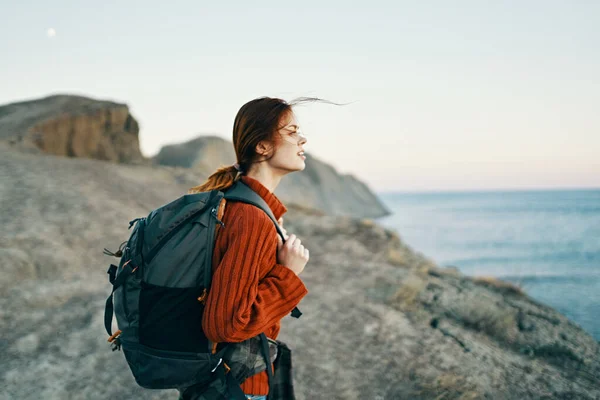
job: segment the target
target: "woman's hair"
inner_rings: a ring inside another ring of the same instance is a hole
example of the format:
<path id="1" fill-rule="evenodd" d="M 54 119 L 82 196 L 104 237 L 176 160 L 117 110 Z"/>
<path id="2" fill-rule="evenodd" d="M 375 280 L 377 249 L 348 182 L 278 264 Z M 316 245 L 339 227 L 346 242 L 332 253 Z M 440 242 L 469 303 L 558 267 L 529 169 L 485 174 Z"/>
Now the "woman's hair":
<path id="1" fill-rule="evenodd" d="M 277 143 L 280 137 L 275 133 L 280 129 L 279 125 L 282 117 L 293 111 L 292 107 L 302 103 L 319 101 L 332 104 L 336 104 L 319 98 L 305 97 L 298 98 L 290 102 L 278 98 L 262 97 L 247 102 L 240 108 L 235 118 L 233 129 L 233 144 L 237 161 L 241 171 L 238 171 L 234 165 L 221 167 L 208 177 L 207 181 L 201 185 L 190 188 L 188 193 L 193 193 L 227 189 L 239 179 L 259 157 L 255 150 L 258 143 L 262 141 Z"/>

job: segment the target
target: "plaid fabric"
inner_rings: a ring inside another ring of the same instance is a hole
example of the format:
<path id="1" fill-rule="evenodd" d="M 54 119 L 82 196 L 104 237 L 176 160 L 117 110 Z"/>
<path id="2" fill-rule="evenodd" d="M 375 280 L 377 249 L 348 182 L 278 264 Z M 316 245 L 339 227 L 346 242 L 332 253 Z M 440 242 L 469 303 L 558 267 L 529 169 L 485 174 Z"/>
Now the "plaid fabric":
<path id="1" fill-rule="evenodd" d="M 261 339 L 257 336 L 242 342 L 229 344 L 230 349 L 225 353 L 224 360 L 231 369 L 230 374 L 231 372 L 238 382 L 242 382 L 249 377 L 266 370 L 266 364 L 261 351 Z M 278 343 L 274 340 L 267 338 L 269 345 L 269 356 L 272 363 L 276 360 Z"/>
<path id="2" fill-rule="evenodd" d="M 272 385 L 270 389 L 270 399 L 277 400 L 283 399 L 288 400 L 295 400 L 293 385 L 292 366 L 292 356 L 291 351 L 285 343 L 277 341 L 278 346 L 277 349 L 278 355 L 274 366 L 275 370 Z"/>
<path id="3" fill-rule="evenodd" d="M 253 337 L 243 342 L 231 344 L 225 355 L 224 360 L 230 368 L 230 372 L 237 382 L 242 382 L 247 378 L 265 370 L 266 366 L 261 351 L 260 337 Z M 292 378 L 292 372 L 291 351 L 285 343 L 267 338 L 269 343 L 269 353 L 271 361 L 274 365 L 274 374 L 269 400 L 295 400 Z M 179 400 L 230 400 L 225 381 L 216 378 L 208 385 L 197 385 L 187 388 L 181 388 Z"/>

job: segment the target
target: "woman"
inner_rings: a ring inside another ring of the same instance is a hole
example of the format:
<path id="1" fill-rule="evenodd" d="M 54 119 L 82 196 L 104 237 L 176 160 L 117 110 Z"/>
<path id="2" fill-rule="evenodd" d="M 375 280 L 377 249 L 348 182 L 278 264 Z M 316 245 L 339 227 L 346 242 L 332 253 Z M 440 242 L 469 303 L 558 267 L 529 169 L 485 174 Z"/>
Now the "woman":
<path id="1" fill-rule="evenodd" d="M 284 176 L 292 172 L 305 170 L 305 158 L 303 151 L 307 139 L 300 131 L 292 106 L 299 102 L 320 100 L 304 98 L 295 103 L 288 103 L 281 99 L 264 97 L 250 101 L 242 106 L 236 116 L 233 129 L 233 143 L 237 159 L 236 164 L 218 169 L 204 184 L 190 189 L 190 193 L 217 189 L 226 190 L 239 178 L 264 199 L 278 221 L 286 237 L 285 245 L 271 219 L 260 209 L 252 205 L 235 201 L 221 202 L 217 215 L 224 225 L 217 225 L 216 239 L 213 257 L 213 275 L 211 289 L 206 300 L 202 323 L 203 329 L 208 339 L 214 343 L 227 342 L 241 342 L 262 333 L 275 340 L 280 332 L 280 320 L 291 312 L 308 292 L 299 276 L 309 259 L 309 251 L 294 234 L 288 236 L 283 227 L 283 214 L 288 210 L 273 192 Z M 240 386 L 249 399 L 265 399 L 269 390 L 267 372 L 263 371 L 243 381 Z"/>

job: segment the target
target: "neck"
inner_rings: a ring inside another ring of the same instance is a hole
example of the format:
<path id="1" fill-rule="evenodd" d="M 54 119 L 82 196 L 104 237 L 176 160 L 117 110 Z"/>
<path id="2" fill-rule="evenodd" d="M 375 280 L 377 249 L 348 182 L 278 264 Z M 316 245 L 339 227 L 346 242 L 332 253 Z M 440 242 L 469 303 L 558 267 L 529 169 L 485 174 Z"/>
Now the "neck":
<path id="1" fill-rule="evenodd" d="M 253 165 L 257 168 L 251 168 L 246 175 L 252 178 L 257 180 L 268 189 L 272 193 L 274 192 L 281 180 L 282 176 L 277 173 L 278 172 L 271 168 L 265 168 L 259 165 Z"/>

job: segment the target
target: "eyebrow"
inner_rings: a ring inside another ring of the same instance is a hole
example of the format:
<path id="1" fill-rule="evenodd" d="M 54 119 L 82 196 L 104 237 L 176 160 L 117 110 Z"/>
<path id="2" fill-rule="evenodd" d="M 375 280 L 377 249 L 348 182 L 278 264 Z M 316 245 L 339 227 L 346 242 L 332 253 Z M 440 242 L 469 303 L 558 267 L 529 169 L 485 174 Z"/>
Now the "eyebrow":
<path id="1" fill-rule="evenodd" d="M 293 127 L 297 129 L 301 128 L 297 125 L 291 124 L 293 125 L 289 125 L 283 128 Z"/>

